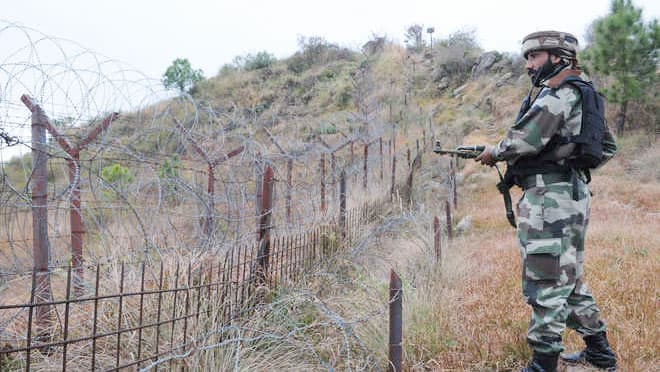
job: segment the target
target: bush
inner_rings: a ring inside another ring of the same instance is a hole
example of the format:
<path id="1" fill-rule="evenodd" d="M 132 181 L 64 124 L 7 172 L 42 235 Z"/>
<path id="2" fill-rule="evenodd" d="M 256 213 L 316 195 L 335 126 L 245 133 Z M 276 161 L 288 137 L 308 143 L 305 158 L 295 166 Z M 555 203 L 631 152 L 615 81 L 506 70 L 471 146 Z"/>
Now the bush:
<path id="1" fill-rule="evenodd" d="M 451 82 L 460 84 L 466 80 L 469 76 L 475 63 L 482 52 L 475 38 L 474 31 L 458 31 L 438 43 L 433 52 L 435 60 L 436 67 L 433 79 L 437 83 L 444 77 L 448 78 Z"/>
<path id="2" fill-rule="evenodd" d="M 354 52 L 349 50 L 327 42 L 324 38 L 315 36 L 307 38 L 303 37 L 299 38 L 298 42 L 300 50 L 287 60 L 287 69 L 295 73 L 299 73 L 303 72 L 317 64 L 323 64 L 337 60 L 350 60 L 354 58 Z"/>
<path id="3" fill-rule="evenodd" d="M 260 69 L 267 68 L 273 65 L 277 60 L 274 55 L 271 54 L 266 51 L 262 51 L 254 55 L 250 53 L 245 56 L 238 56 L 234 58 L 234 63 L 237 67 L 247 71 L 257 70 Z"/>

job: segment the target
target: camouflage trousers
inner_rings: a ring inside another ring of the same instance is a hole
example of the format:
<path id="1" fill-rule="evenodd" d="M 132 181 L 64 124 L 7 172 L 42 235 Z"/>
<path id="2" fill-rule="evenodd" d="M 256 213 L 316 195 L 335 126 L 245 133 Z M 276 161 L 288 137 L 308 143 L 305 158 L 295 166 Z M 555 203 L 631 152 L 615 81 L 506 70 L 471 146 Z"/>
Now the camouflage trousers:
<path id="1" fill-rule="evenodd" d="M 600 318 L 600 311 L 589 289 L 582 279 L 582 273 L 584 254 L 584 240 L 590 212 L 591 195 L 585 183 L 578 181 L 576 201 L 573 196 L 573 183 L 561 182 L 545 184 L 541 175 L 536 175 L 536 186 L 527 189 L 518 203 L 518 224 L 517 231 L 523 265 L 522 285 L 523 295 L 532 308 L 532 315 L 527 334 L 527 340 L 533 350 L 543 353 L 558 353 L 564 350 L 561 339 L 561 335 L 567 326 L 584 336 L 594 334 L 605 330 L 605 324 Z"/>

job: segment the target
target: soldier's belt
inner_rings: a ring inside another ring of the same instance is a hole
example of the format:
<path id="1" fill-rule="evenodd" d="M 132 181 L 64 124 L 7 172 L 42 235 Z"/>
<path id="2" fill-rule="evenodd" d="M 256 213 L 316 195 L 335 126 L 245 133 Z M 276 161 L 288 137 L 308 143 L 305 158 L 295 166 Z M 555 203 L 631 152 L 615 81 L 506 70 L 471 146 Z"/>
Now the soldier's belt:
<path id="1" fill-rule="evenodd" d="M 546 174 L 541 174 L 542 179 L 544 185 L 561 182 L 572 182 L 571 173 L 548 173 Z M 537 183 L 537 175 L 528 175 L 530 176 L 519 177 L 516 183 L 525 190 L 538 186 Z"/>

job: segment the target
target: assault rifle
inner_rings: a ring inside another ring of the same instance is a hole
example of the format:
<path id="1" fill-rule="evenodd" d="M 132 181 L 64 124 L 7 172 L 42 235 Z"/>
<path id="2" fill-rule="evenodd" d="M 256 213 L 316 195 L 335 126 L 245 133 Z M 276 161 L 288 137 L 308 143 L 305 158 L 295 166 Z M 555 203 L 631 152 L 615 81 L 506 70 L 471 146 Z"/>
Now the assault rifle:
<path id="1" fill-rule="evenodd" d="M 459 146 L 454 150 L 443 150 L 440 141 L 436 141 L 433 152 L 442 155 L 447 155 L 467 159 L 473 159 L 480 155 L 485 149 L 485 145 L 465 145 Z M 497 165 L 494 165 L 500 178 L 500 183 L 497 184 L 497 188 L 503 196 L 505 205 L 507 219 L 514 228 L 516 227 L 515 218 L 512 207 L 511 197 L 509 191 L 512 185 L 511 183 L 506 181 Z"/>
<path id="2" fill-rule="evenodd" d="M 454 150 L 443 150 L 440 141 L 436 141 L 433 151 L 434 152 L 441 155 L 448 155 L 466 159 L 472 159 L 477 157 L 480 153 L 484 151 L 485 147 L 484 145 L 459 146 Z"/>

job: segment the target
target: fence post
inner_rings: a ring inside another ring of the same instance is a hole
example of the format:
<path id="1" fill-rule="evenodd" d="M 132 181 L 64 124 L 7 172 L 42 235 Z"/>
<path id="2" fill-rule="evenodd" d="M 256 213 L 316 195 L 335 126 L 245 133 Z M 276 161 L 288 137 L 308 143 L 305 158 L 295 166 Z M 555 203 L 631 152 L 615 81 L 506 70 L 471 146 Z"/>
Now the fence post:
<path id="1" fill-rule="evenodd" d="M 351 156 L 350 161 L 351 169 L 354 169 L 352 168 L 355 164 L 354 155 L 354 143 L 355 142 L 351 141 L 350 146 L 350 152 Z M 353 172 L 353 182 L 355 182 L 356 178 L 356 172 Z"/>
<path id="2" fill-rule="evenodd" d="M 436 256 L 436 262 L 441 263 L 442 260 L 441 243 L 440 239 L 441 237 L 440 223 L 439 219 L 436 215 L 433 220 L 434 242 L 434 249 Z"/>
<path id="3" fill-rule="evenodd" d="M 457 195 L 456 171 L 456 164 L 453 158 L 451 159 L 450 160 L 450 167 L 451 165 L 450 176 L 451 188 L 453 204 L 454 204 L 454 209 L 457 209 L 458 204 Z"/>
<path id="4" fill-rule="evenodd" d="M 208 171 L 207 192 L 209 200 L 208 205 L 207 215 L 204 220 L 203 227 L 203 231 L 206 238 L 210 240 L 214 223 L 215 205 L 214 206 L 215 199 L 214 195 L 215 189 L 215 167 L 212 166 L 212 164 L 208 164 Z"/>
<path id="5" fill-rule="evenodd" d="M 364 150 L 363 177 L 363 189 L 365 190 L 367 189 L 368 179 L 368 144 L 364 144 Z"/>
<path id="6" fill-rule="evenodd" d="M 449 240 L 453 239 L 452 229 L 451 208 L 451 206 L 449 200 L 446 200 L 445 206 L 446 212 L 446 217 L 447 235 Z"/>
<path id="7" fill-rule="evenodd" d="M 390 154 L 393 155 L 396 153 L 396 135 L 395 126 L 393 122 L 392 121 L 391 134 L 391 143 Z"/>
<path id="8" fill-rule="evenodd" d="M 71 248 L 71 259 L 74 270 L 73 281 L 74 293 L 76 297 L 82 296 L 84 288 L 83 281 L 84 277 L 83 262 L 83 236 L 85 230 L 81 214 L 80 168 L 80 156 L 78 151 L 70 155 L 72 159 L 68 161 L 69 173 L 69 182 L 73 186 L 71 191 L 70 212 Z"/>
<path id="9" fill-rule="evenodd" d="M 388 371 L 395 372 L 401 372 L 402 352 L 402 330 L 403 326 L 402 309 L 402 283 L 400 278 L 394 270 L 391 270 L 390 275 L 389 311 L 389 362 Z"/>
<path id="10" fill-rule="evenodd" d="M 383 148 L 383 141 L 382 137 L 379 138 L 379 142 L 380 170 L 380 178 L 382 182 L 384 175 Z"/>
<path id="11" fill-rule="evenodd" d="M 395 185 L 396 165 L 396 155 L 393 155 L 392 160 L 392 165 L 391 180 L 390 197 L 390 201 L 394 200 L 395 189 Z"/>
<path id="12" fill-rule="evenodd" d="M 336 157 L 334 152 L 332 152 L 331 155 L 331 180 L 332 184 L 333 196 L 332 194 L 333 201 L 337 201 L 337 192 L 336 161 Z"/>
<path id="13" fill-rule="evenodd" d="M 288 225 L 290 225 L 292 221 L 291 220 L 291 204 L 292 182 L 293 159 L 289 158 L 287 161 L 287 187 L 285 197 L 286 219 Z"/>
<path id="14" fill-rule="evenodd" d="M 267 279 L 269 269 L 270 249 L 270 231 L 272 227 L 272 213 L 274 181 L 273 172 L 272 168 L 268 165 L 265 169 L 263 177 L 263 184 L 262 197 L 259 230 L 259 249 L 257 259 L 257 279 L 258 285 L 266 285 Z"/>
<path id="15" fill-rule="evenodd" d="M 321 203 L 320 207 L 321 213 L 324 213 L 326 209 L 326 188 L 325 177 L 326 173 L 325 160 L 325 153 L 321 153 L 320 162 L 320 189 Z"/>
<path id="16" fill-rule="evenodd" d="M 83 236 L 85 232 L 84 224 L 82 220 L 81 211 L 80 184 L 80 152 L 90 143 L 103 131 L 109 127 L 114 119 L 118 118 L 119 113 L 112 113 L 102 121 L 102 123 L 89 132 L 87 136 L 74 146 L 63 136 L 59 132 L 56 127 L 51 124 L 48 118 L 45 115 L 41 124 L 48 130 L 61 147 L 70 157 L 67 161 L 69 170 L 69 180 L 71 187 L 71 193 L 69 210 L 70 218 L 71 258 L 73 269 L 75 274 L 73 280 L 74 284 L 74 292 L 77 296 L 81 296 L 84 288 L 83 283 Z M 24 96 L 23 101 L 26 105 L 37 106 L 30 97 Z"/>
<path id="17" fill-rule="evenodd" d="M 32 155 L 32 183 L 31 187 L 32 201 L 33 247 L 33 272 L 34 277 L 31 296 L 34 304 L 51 302 L 51 297 L 49 269 L 50 251 L 48 236 L 48 213 L 47 190 L 47 168 L 48 154 L 47 149 L 46 126 L 47 117 L 42 108 L 26 95 L 22 95 L 21 100 L 32 113 L 31 137 Z M 36 306 L 35 312 L 38 337 L 49 337 L 48 329 L 51 318 L 51 305 Z M 32 308 L 29 313 L 32 314 Z"/>
<path id="18" fill-rule="evenodd" d="M 255 207 L 255 211 L 257 218 L 256 222 L 257 226 L 257 239 L 259 239 L 260 230 L 261 222 L 260 218 L 262 210 L 263 210 L 262 205 L 263 186 L 262 182 L 263 172 L 260 161 L 261 159 L 260 153 L 257 153 L 255 157 L 255 188 L 256 194 Z"/>
<path id="19" fill-rule="evenodd" d="M 411 164 L 411 151 L 409 147 L 407 147 L 407 152 L 406 150 L 407 158 L 407 163 L 409 166 L 410 168 Z"/>
<path id="20" fill-rule="evenodd" d="M 347 235 L 346 228 L 346 191 L 347 193 L 346 186 L 346 175 L 345 170 L 342 170 L 340 177 L 340 192 L 339 199 L 340 203 L 339 208 L 339 226 L 341 233 L 342 239 L 345 239 Z"/>

